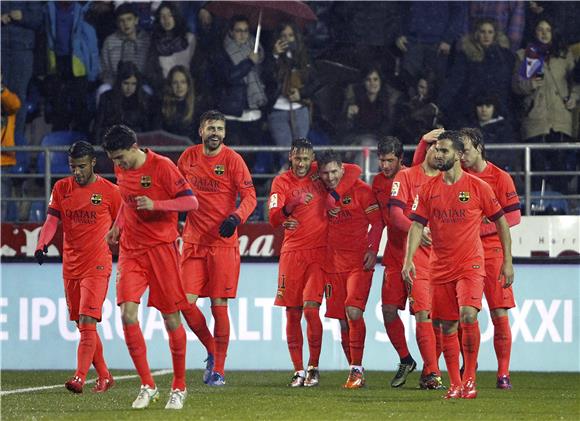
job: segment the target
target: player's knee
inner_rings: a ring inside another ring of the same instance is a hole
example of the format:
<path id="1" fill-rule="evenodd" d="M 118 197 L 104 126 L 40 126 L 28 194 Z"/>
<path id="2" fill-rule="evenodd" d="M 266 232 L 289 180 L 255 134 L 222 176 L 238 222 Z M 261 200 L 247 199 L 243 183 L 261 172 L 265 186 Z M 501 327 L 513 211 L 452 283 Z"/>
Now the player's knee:
<path id="1" fill-rule="evenodd" d="M 442 331 L 444 335 L 449 335 L 454 333 L 457 332 L 458 328 L 458 322 L 456 321 L 442 321 L 441 325 Z"/>
<path id="2" fill-rule="evenodd" d="M 427 311 L 418 311 L 420 312 L 416 312 L 415 315 L 416 322 L 426 322 L 430 321 L 429 314 L 429 312 Z"/>
<path id="3" fill-rule="evenodd" d="M 398 316 L 398 312 L 397 308 L 393 306 L 383 305 L 382 310 L 384 321 L 386 323 L 390 323 L 394 321 Z"/>
<path id="4" fill-rule="evenodd" d="M 122 324 L 126 325 L 138 323 L 138 305 L 132 305 L 135 303 L 125 303 L 121 305 L 121 314 Z"/>
<path id="5" fill-rule="evenodd" d="M 176 329 L 181 325 L 181 320 L 179 311 L 175 313 L 169 314 L 163 314 L 164 322 L 165 322 L 165 326 L 168 331 L 172 331 Z"/>
<path id="6" fill-rule="evenodd" d="M 477 321 L 477 311 L 471 310 L 464 310 L 466 311 L 461 311 L 460 318 L 460 322 L 462 323 L 471 324 Z"/>
<path id="7" fill-rule="evenodd" d="M 187 300 L 189 304 L 193 304 L 196 303 L 197 299 L 198 299 L 198 295 L 192 294 L 187 293 L 186 296 Z"/>
<path id="8" fill-rule="evenodd" d="M 99 321 L 98 320 L 90 316 L 85 315 L 81 314 L 80 316 L 79 314 L 79 324 L 95 324 Z"/>
<path id="9" fill-rule="evenodd" d="M 313 307 L 318 308 L 320 307 L 320 303 L 313 301 L 305 301 L 304 304 L 304 308 L 311 308 Z"/>
<path id="10" fill-rule="evenodd" d="M 508 313 L 507 309 L 503 308 L 499 308 L 490 311 L 492 319 L 494 319 L 500 317 L 504 317 L 508 315 Z"/>
<path id="11" fill-rule="evenodd" d="M 358 320 L 363 316 L 363 311 L 357 307 L 347 306 L 346 309 L 348 319 L 353 321 Z"/>

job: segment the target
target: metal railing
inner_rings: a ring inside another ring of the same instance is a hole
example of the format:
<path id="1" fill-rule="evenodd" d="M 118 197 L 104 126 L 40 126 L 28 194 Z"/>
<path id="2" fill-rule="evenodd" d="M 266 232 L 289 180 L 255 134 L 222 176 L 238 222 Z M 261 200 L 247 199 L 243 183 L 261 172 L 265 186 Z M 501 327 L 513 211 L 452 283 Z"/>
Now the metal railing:
<path id="1" fill-rule="evenodd" d="M 508 143 L 510 144 L 486 144 L 486 151 L 504 150 L 512 152 L 520 151 L 524 153 L 523 171 L 514 171 L 509 173 L 513 176 L 524 176 L 524 193 L 518 192 L 525 202 L 524 215 L 532 215 L 532 199 L 555 199 L 576 200 L 580 199 L 580 194 L 555 195 L 532 195 L 532 177 L 555 177 L 580 176 L 580 170 L 566 171 L 532 171 L 532 150 L 555 150 L 580 151 L 580 143 L 525 144 Z M 67 152 L 68 146 L 16 146 L 1 149 L 6 152 L 16 152 L 39 153 L 44 152 L 45 174 L 31 173 L 11 173 L 8 168 L 2 170 L 1 179 L 9 178 L 16 179 L 44 179 L 44 197 L 3 197 L 2 201 L 44 201 L 45 208 L 49 200 L 54 180 L 68 176 L 70 173 L 51 173 L 52 152 Z M 363 168 L 363 175 L 366 182 L 370 182 L 377 169 L 371 167 L 372 157 L 376 151 L 376 147 L 344 146 L 317 146 L 314 150 L 323 150 L 332 149 L 342 152 L 348 152 L 357 154 L 357 162 L 361 163 Z M 288 148 L 277 146 L 235 146 L 234 149 L 242 154 L 253 154 L 261 152 L 268 152 L 283 155 L 288 154 Z M 160 153 L 182 152 L 187 147 L 181 146 L 166 146 L 158 145 L 150 148 Z M 261 174 L 252 174 L 254 179 L 271 179 L 278 173 L 263 173 Z M 405 145 L 404 150 L 409 153 L 415 150 L 416 146 Z M 99 174 L 110 179 L 114 179 L 114 174 Z M 262 196 L 257 198 L 261 202 L 267 201 L 267 197 Z M 104 153 L 101 147 L 94 147 L 99 153 Z"/>

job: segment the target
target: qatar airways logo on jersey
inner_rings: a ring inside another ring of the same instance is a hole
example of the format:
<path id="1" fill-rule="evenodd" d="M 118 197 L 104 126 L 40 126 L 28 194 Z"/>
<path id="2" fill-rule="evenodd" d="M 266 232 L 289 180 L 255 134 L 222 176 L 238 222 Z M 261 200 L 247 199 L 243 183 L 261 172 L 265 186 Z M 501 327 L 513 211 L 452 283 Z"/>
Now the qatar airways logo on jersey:
<path id="1" fill-rule="evenodd" d="M 73 221 L 73 222 L 81 224 L 95 224 L 97 217 L 96 211 L 74 210 L 65 210 L 65 216 Z"/>
<path id="2" fill-rule="evenodd" d="M 203 177 L 199 177 L 194 175 L 190 177 L 190 183 L 195 189 L 199 191 L 210 192 L 219 192 L 219 188 L 220 184 L 219 181 Z"/>
<path id="3" fill-rule="evenodd" d="M 452 223 L 450 224 L 460 223 L 464 222 L 466 215 L 465 209 L 452 209 L 454 208 L 442 209 L 434 208 L 432 213 L 435 218 L 441 222 L 446 223 Z"/>
<path id="4" fill-rule="evenodd" d="M 353 216 L 350 210 L 346 209 L 342 209 L 336 214 L 337 215 L 330 218 L 329 219 L 329 223 L 335 225 L 346 223 L 351 220 Z"/>

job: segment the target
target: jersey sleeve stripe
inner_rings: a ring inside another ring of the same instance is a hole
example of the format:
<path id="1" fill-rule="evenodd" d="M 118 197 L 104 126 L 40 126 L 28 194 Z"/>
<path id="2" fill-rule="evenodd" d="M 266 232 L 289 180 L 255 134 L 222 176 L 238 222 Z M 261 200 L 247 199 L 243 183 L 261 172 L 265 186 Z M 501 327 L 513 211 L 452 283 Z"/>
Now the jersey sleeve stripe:
<path id="1" fill-rule="evenodd" d="M 520 209 L 520 203 L 518 202 L 519 203 L 514 203 L 503 208 L 504 213 L 507 213 L 515 211 Z"/>
<path id="2" fill-rule="evenodd" d="M 389 208 L 391 206 L 395 206 L 405 209 L 406 206 L 405 203 L 400 200 L 396 199 L 395 199 L 391 197 L 388 204 Z"/>
<path id="3" fill-rule="evenodd" d="M 60 211 L 50 207 L 49 206 L 46 213 L 56 217 L 60 219 L 61 217 L 61 213 Z"/>
<path id="4" fill-rule="evenodd" d="M 374 204 L 365 209 L 365 213 L 368 214 L 373 212 L 379 210 L 379 208 L 378 204 Z"/>
<path id="5" fill-rule="evenodd" d="M 490 221 L 495 221 L 499 219 L 500 217 L 504 215 L 504 211 L 500 209 L 499 211 L 490 217 L 489 218 Z"/>
<path id="6" fill-rule="evenodd" d="M 412 220 L 417 222 L 425 226 L 428 224 L 428 220 L 425 218 L 421 216 L 414 213 L 411 213 L 409 218 Z"/>
<path id="7" fill-rule="evenodd" d="M 193 196 L 194 194 L 192 190 L 191 189 L 187 189 L 177 193 L 175 197 L 178 198 L 178 197 L 189 196 Z"/>

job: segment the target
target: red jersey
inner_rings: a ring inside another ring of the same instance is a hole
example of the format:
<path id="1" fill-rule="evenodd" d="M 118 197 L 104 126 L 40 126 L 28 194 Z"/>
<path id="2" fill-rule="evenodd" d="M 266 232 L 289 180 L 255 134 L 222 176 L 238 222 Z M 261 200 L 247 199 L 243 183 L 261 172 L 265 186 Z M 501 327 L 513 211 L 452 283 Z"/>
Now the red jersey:
<path id="1" fill-rule="evenodd" d="M 112 257 L 110 249 L 105 240 L 105 236 L 110 229 L 117 215 L 121 202 L 119 189 L 116 185 L 97 175 L 96 181 L 84 186 L 79 185 L 72 176 L 57 181 L 53 188 L 47 212 L 61 220 L 63 225 L 63 275 L 65 279 L 78 279 L 96 276 L 109 276 L 112 269 Z"/>
<path id="2" fill-rule="evenodd" d="M 326 262 L 328 273 L 340 273 L 362 268 L 365 254 L 369 247 L 369 241 L 368 237 L 369 225 L 381 224 L 381 215 L 377 201 L 370 186 L 361 180 L 357 180 L 352 188 L 341 196 L 341 204 L 339 213 L 334 217 L 328 217 L 328 233 L 327 240 L 328 258 Z"/>
<path id="3" fill-rule="evenodd" d="M 402 208 L 405 216 L 409 217 L 412 211 L 413 205 L 417 199 L 421 186 L 425 184 L 433 178 L 426 175 L 421 165 L 417 165 L 400 171 L 395 175 L 391 191 L 391 197 L 389 203 L 389 207 L 396 206 Z M 413 261 L 417 269 L 428 273 L 429 269 L 429 258 L 431 251 L 431 247 L 421 245 L 418 249 L 414 257 Z M 407 235 L 405 235 L 403 246 L 403 253 L 406 251 Z M 401 259 L 401 267 L 403 262 Z"/>
<path id="4" fill-rule="evenodd" d="M 305 250 L 326 247 L 327 223 L 325 203 L 328 192 L 318 178 L 316 170 L 317 167 L 313 165 L 307 176 L 298 179 L 292 170 L 288 170 L 282 174 L 275 177 L 272 183 L 269 200 L 269 220 L 274 225 L 274 221 L 278 219 L 282 222 L 283 218 L 276 218 L 288 201 L 305 193 L 310 193 L 313 197 L 309 203 L 298 205 L 289 217 L 298 221 L 298 227 L 294 230 L 285 230 L 281 253 L 292 250 Z"/>
<path id="5" fill-rule="evenodd" d="M 509 174 L 488 161 L 486 167 L 483 171 L 478 173 L 466 170 L 471 174 L 481 179 L 490 185 L 505 214 L 512 212 L 516 212 L 520 211 L 520 201 L 513 180 Z M 492 249 L 497 248 L 501 248 L 501 242 L 497 233 L 483 236 L 482 239 L 483 246 L 486 253 Z"/>
<path id="6" fill-rule="evenodd" d="M 384 224 L 387 228 L 388 239 L 382 260 L 382 265 L 391 268 L 402 267 L 402 263 L 404 259 L 405 251 L 405 240 L 408 234 L 390 224 L 388 208 L 391 196 L 391 192 L 394 178 L 387 178 L 382 172 L 375 175 L 372 185 L 372 190 L 379 205 Z"/>
<path id="7" fill-rule="evenodd" d="M 485 277 L 483 248 L 479 233 L 482 220 L 485 215 L 489 220 L 494 221 L 502 216 L 503 212 L 490 186 L 482 180 L 463 171 L 461 178 L 452 185 L 444 184 L 443 173 L 433 178 L 421 187 L 417 203 L 409 217 L 425 226 L 429 223 L 432 236 L 432 248 L 430 262 L 430 282 L 440 284 L 456 280 L 467 272 L 473 275 L 474 271 Z"/>
<path id="8" fill-rule="evenodd" d="M 183 233 L 184 242 L 208 246 L 231 247 L 239 247 L 237 229 L 232 237 L 226 238 L 219 236 L 219 227 L 228 216 L 235 213 L 242 222 L 246 221 L 256 207 L 256 195 L 250 173 L 241 155 L 223 144 L 221 151 L 215 156 L 204 155 L 203 145 L 195 145 L 186 149 L 178 160 L 178 168 L 192 186 L 199 201 L 199 209 L 194 212 L 188 213 Z M 236 205 L 239 193 L 241 201 L 237 209 Z"/>
<path id="9" fill-rule="evenodd" d="M 123 201 L 124 224 L 121 231 L 120 247 L 123 253 L 139 254 L 151 248 L 161 244 L 174 242 L 178 236 L 177 224 L 178 212 L 136 210 L 135 196 L 148 196 L 152 201 L 168 200 L 187 195 L 193 195 L 191 188 L 172 161 L 166 157 L 145 148 L 146 158 L 145 162 L 140 168 L 125 170 L 115 166 L 115 172 Z"/>

